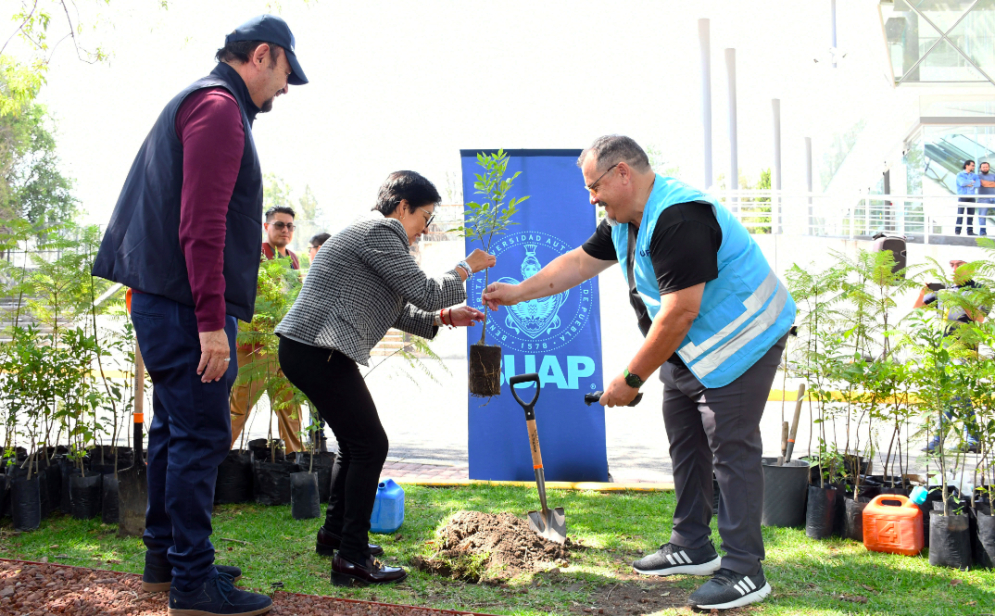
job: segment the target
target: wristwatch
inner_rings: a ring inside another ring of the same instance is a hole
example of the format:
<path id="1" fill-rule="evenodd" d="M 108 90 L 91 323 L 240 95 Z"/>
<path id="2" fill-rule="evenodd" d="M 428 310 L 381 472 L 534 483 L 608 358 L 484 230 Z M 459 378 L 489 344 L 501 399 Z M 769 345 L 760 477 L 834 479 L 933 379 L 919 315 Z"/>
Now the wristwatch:
<path id="1" fill-rule="evenodd" d="M 623 372 L 623 376 L 628 386 L 633 388 L 638 389 L 646 382 L 638 376 L 629 372 L 627 366 Z"/>

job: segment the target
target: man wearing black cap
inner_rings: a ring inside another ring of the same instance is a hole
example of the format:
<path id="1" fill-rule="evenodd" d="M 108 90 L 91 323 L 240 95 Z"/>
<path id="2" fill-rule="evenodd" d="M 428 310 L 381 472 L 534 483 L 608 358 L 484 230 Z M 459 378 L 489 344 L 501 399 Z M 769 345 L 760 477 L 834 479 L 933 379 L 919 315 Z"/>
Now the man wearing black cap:
<path id="1" fill-rule="evenodd" d="M 242 572 L 236 567 L 214 566 L 211 519 L 217 469 L 229 449 L 231 431 L 228 400 L 238 365 L 233 361 L 237 319 L 252 321 L 261 235 L 263 188 L 260 166 L 251 131 L 256 114 L 272 110 L 274 98 L 288 92 L 288 86 L 308 83 L 295 54 L 294 38 L 287 24 L 278 17 L 262 14 L 229 33 L 216 57 L 219 63 L 210 75 L 191 84 L 166 105 L 139 151 L 126 180 L 98 253 L 92 274 L 132 287 L 132 321 L 153 385 L 153 417 L 148 442 L 148 506 L 144 539 L 147 549 L 142 589 L 154 592 L 168 591 L 170 616 L 257 615 L 271 610 L 271 598 L 234 588 Z"/>

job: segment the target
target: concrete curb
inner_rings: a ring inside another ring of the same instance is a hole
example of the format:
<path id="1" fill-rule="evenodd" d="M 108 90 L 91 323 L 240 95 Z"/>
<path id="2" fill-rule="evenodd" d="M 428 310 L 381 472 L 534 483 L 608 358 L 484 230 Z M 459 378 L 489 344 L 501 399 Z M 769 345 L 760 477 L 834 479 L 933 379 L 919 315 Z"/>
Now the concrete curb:
<path id="1" fill-rule="evenodd" d="M 639 492 L 647 492 L 674 491 L 674 485 L 668 482 L 662 483 L 615 483 L 593 482 L 553 482 L 547 481 L 544 486 L 549 489 L 608 492 L 641 491 Z M 440 488 L 479 485 L 523 487 L 535 487 L 535 481 L 499 481 L 477 480 L 427 481 L 410 481 L 403 478 L 394 479 L 399 484 L 415 485 L 425 487 L 436 487 Z"/>

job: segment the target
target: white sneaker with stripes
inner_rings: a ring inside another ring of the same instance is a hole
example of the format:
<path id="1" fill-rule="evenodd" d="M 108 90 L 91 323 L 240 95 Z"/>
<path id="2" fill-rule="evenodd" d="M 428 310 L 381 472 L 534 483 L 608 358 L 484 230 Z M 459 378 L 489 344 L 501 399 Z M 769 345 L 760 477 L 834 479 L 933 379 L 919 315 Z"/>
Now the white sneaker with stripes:
<path id="1" fill-rule="evenodd" d="M 666 576 L 673 575 L 710 575 L 716 572 L 720 567 L 721 559 L 716 552 L 713 544 L 709 541 L 707 545 L 701 548 L 694 549 L 686 548 L 670 543 L 665 544 L 656 552 L 633 563 L 634 568 L 639 574 L 648 575 Z"/>
<path id="2" fill-rule="evenodd" d="M 745 575 L 723 568 L 717 571 L 711 579 L 699 588 L 689 597 L 688 604 L 694 608 L 703 609 L 731 609 L 761 601 L 772 593 L 772 588 L 765 578 L 762 568 L 754 575 Z"/>

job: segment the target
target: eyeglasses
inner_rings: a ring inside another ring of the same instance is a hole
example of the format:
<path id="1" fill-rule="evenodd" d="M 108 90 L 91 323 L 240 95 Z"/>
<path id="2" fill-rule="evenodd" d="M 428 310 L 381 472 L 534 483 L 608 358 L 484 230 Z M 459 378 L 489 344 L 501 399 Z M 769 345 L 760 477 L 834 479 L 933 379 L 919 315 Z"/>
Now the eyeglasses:
<path id="1" fill-rule="evenodd" d="M 594 182 L 590 185 L 586 186 L 587 190 L 591 192 L 595 192 L 600 181 L 610 172 L 621 163 L 616 163 L 610 167 Z"/>
<path id="2" fill-rule="evenodd" d="M 426 220 L 425 225 L 426 230 L 432 223 L 434 221 L 435 215 L 433 212 Z"/>
<path id="3" fill-rule="evenodd" d="M 294 223 L 274 222 L 276 223 L 269 223 L 271 226 L 279 231 L 281 231 L 285 229 L 292 232 L 296 228 Z"/>

